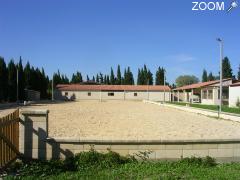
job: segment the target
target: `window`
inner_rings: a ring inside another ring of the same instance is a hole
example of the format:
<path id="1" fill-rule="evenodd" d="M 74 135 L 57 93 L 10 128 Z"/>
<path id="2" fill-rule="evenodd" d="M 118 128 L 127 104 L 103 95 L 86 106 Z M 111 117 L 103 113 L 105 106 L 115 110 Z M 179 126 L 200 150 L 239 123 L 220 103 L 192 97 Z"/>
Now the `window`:
<path id="1" fill-rule="evenodd" d="M 88 92 L 88 96 L 91 96 L 91 92 Z"/>
<path id="2" fill-rule="evenodd" d="M 137 96 L 137 93 L 134 93 L 134 96 Z"/>
<path id="3" fill-rule="evenodd" d="M 65 96 L 68 96 L 68 92 L 65 92 Z"/>
<path id="4" fill-rule="evenodd" d="M 208 99 L 213 99 L 213 90 L 208 90 Z"/>
<path id="5" fill-rule="evenodd" d="M 114 92 L 110 92 L 109 91 L 108 96 L 114 96 Z"/>
<path id="6" fill-rule="evenodd" d="M 204 90 L 202 94 L 203 95 L 202 99 L 207 99 L 207 90 Z"/>

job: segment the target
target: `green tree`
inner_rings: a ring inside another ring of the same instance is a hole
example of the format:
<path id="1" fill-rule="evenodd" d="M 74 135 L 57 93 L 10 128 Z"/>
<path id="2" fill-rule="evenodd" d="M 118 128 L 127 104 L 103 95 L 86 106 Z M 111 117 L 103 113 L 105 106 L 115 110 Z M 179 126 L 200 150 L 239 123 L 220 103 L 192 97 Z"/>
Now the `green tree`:
<path id="1" fill-rule="evenodd" d="M 165 69 L 160 67 L 159 66 L 156 72 L 155 83 L 157 85 L 164 85 L 164 75 Z"/>
<path id="2" fill-rule="evenodd" d="M 137 81 L 137 85 L 142 85 L 142 82 L 141 71 L 142 70 L 138 69 Z"/>
<path id="3" fill-rule="evenodd" d="M 134 79 L 133 74 L 130 69 L 130 67 L 128 67 L 127 70 L 125 68 L 124 73 L 124 78 L 122 79 L 123 83 L 123 84 L 128 85 L 134 85 Z"/>
<path id="4" fill-rule="evenodd" d="M 23 67 L 22 63 L 22 59 L 20 55 L 20 57 L 19 62 L 17 66 L 18 72 L 18 83 L 19 81 L 18 86 L 19 101 L 20 100 L 24 100 L 25 98 L 25 91 L 24 93 L 25 85 L 25 79 Z"/>
<path id="5" fill-rule="evenodd" d="M 73 73 L 71 81 L 71 83 L 81 83 L 83 81 L 82 76 L 82 74 L 81 73 L 77 71 L 76 74 Z"/>
<path id="6" fill-rule="evenodd" d="M 112 67 L 111 69 L 110 80 L 110 84 L 113 85 L 115 84 L 115 78 L 114 73 Z"/>
<path id="7" fill-rule="evenodd" d="M 191 75 L 193 76 L 189 75 L 182 75 L 184 76 L 180 76 L 176 79 L 176 83 L 177 87 L 179 87 L 192 84 L 200 82 L 199 81 L 199 79 L 195 76 Z"/>
<path id="8" fill-rule="evenodd" d="M 109 85 L 110 84 L 110 80 L 109 75 L 107 75 L 106 80 L 106 84 Z"/>
<path id="9" fill-rule="evenodd" d="M 121 85 L 122 78 L 121 74 L 120 65 L 118 65 L 117 70 L 117 74 L 116 83 L 117 85 Z"/>
<path id="10" fill-rule="evenodd" d="M 228 78 L 233 78 L 233 75 L 231 65 L 229 60 L 228 57 L 226 57 L 223 59 L 222 66 L 222 70 L 223 74 L 222 75 L 223 79 Z"/>
<path id="11" fill-rule="evenodd" d="M 106 84 L 107 78 L 105 74 L 104 77 L 103 84 Z"/>
<path id="12" fill-rule="evenodd" d="M 208 75 L 206 70 L 204 68 L 202 76 L 202 82 L 207 82 L 208 80 Z"/>
<path id="13" fill-rule="evenodd" d="M 28 61 L 24 69 L 24 75 L 25 83 L 25 87 L 26 89 L 30 89 L 31 87 L 31 67 L 29 62 Z"/>
<path id="14" fill-rule="evenodd" d="M 99 79 L 99 75 L 97 73 L 96 78 L 96 82 L 99 83 L 100 81 Z"/>
<path id="15" fill-rule="evenodd" d="M 6 64 L 3 57 L 0 57 L 0 102 L 3 101 L 7 101 L 8 97 L 8 73 L 7 69 Z"/>
<path id="16" fill-rule="evenodd" d="M 216 79 L 213 75 L 211 71 L 208 76 L 208 81 L 212 81 Z"/>
<path id="17" fill-rule="evenodd" d="M 148 70 L 147 75 L 147 85 L 153 85 L 153 75 L 150 70 Z"/>
<path id="18" fill-rule="evenodd" d="M 144 67 L 142 69 L 138 69 L 138 77 L 137 84 L 140 85 L 153 85 L 153 76 L 151 72 L 147 67 L 145 64 Z"/>
<path id="19" fill-rule="evenodd" d="M 11 103 L 12 102 L 16 101 L 16 97 L 17 85 L 17 79 L 16 81 L 17 72 L 16 67 L 13 60 L 10 60 L 9 64 L 8 65 L 8 99 Z"/>
<path id="20" fill-rule="evenodd" d="M 45 75 L 45 72 L 43 68 L 42 68 L 41 72 L 40 76 L 41 74 L 41 81 L 40 79 L 41 83 L 40 91 L 41 95 L 41 99 L 47 99 L 48 97 L 48 91 L 47 93 L 48 88 L 49 80 L 48 76 Z"/>
<path id="21" fill-rule="evenodd" d="M 237 78 L 238 76 L 238 80 L 240 80 L 240 64 L 239 64 Z"/>
<path id="22" fill-rule="evenodd" d="M 104 81 L 103 77 L 103 74 L 101 73 L 100 73 L 99 77 L 99 81 L 102 85 Z"/>

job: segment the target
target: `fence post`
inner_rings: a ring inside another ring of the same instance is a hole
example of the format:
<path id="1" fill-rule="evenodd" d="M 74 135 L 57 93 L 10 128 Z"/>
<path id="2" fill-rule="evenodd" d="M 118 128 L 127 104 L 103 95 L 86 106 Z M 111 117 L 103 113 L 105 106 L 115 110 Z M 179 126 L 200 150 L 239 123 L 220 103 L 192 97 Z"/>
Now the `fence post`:
<path id="1" fill-rule="evenodd" d="M 24 157 L 27 158 L 33 158 L 46 159 L 46 139 L 48 135 L 48 115 L 49 111 L 47 110 L 24 110 L 21 112 L 20 129 L 20 134 L 19 138 L 20 144 L 20 152 L 23 153 Z"/>

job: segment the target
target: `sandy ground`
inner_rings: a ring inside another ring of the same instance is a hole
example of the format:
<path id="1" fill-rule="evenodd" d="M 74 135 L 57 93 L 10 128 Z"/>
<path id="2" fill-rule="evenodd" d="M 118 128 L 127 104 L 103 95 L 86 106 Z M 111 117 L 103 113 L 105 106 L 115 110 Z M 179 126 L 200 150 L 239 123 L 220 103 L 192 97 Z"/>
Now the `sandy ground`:
<path id="1" fill-rule="evenodd" d="M 67 137 L 94 140 L 175 140 L 198 139 L 228 139 L 232 138 L 236 139 L 240 138 L 240 123 L 224 120 L 220 120 L 192 113 L 182 111 L 171 108 L 148 104 L 142 102 L 126 101 L 109 101 L 105 102 L 93 101 L 83 101 L 79 102 L 70 102 L 54 104 L 41 104 L 30 107 L 32 109 L 50 109 L 49 120 L 49 137 Z"/>

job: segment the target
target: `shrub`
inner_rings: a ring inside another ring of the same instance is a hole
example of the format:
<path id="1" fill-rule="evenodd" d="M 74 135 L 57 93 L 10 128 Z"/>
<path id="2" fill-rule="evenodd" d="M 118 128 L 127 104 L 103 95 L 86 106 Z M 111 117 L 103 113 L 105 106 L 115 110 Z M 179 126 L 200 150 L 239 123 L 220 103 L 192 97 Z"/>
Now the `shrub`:
<path id="1" fill-rule="evenodd" d="M 28 161 L 18 162 L 14 163 L 10 168 L 9 173 L 14 172 L 14 174 L 19 174 L 19 176 L 29 176 L 44 177 L 50 175 L 54 175 L 60 173 L 64 171 L 64 165 L 63 161 L 59 160 L 42 161 L 36 160 L 30 160 L 32 161 Z"/>
<path id="2" fill-rule="evenodd" d="M 74 157 L 74 167 L 78 170 L 85 170 L 97 168 L 98 169 L 109 168 L 113 168 L 123 164 L 134 162 L 136 162 L 136 160 L 132 157 L 124 157 L 119 155 L 118 153 L 108 150 L 108 153 L 105 154 L 101 153 L 98 152 L 93 149 L 92 149 L 88 152 L 82 152 L 78 154 Z"/>
<path id="3" fill-rule="evenodd" d="M 236 104 L 236 106 L 240 108 L 240 99 L 238 97 Z"/>
<path id="4" fill-rule="evenodd" d="M 185 158 L 184 158 L 179 161 L 181 163 L 187 163 L 189 165 L 193 165 L 207 167 L 212 167 L 217 165 L 217 164 L 214 158 L 212 158 L 208 156 L 204 158 L 197 157 Z"/>

